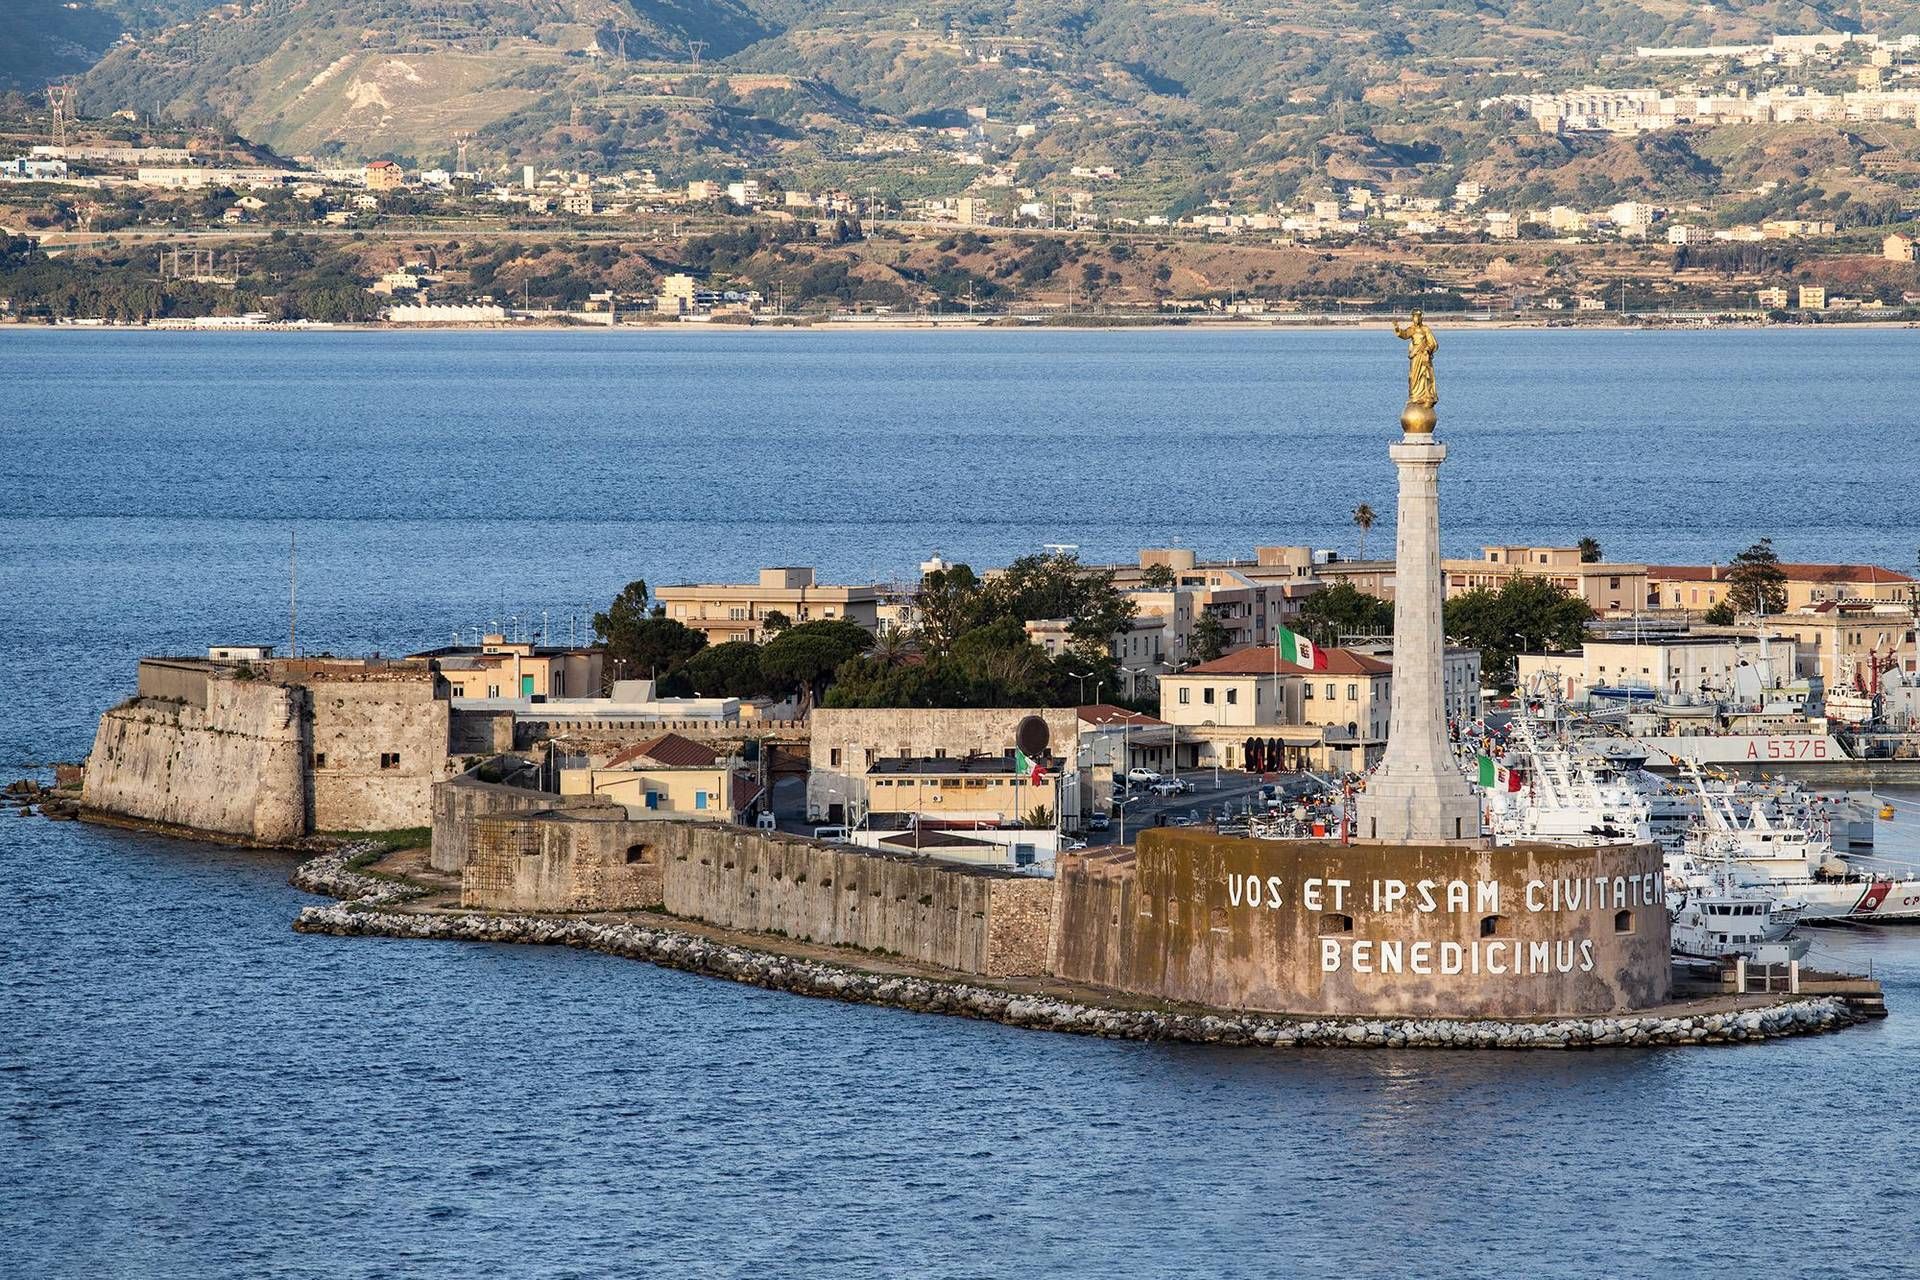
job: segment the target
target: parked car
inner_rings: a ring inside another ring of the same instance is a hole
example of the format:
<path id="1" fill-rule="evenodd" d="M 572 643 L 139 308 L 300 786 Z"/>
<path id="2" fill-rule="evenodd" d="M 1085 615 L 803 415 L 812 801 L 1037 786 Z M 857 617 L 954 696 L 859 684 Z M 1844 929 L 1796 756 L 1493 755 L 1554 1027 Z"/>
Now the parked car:
<path id="1" fill-rule="evenodd" d="M 1152 784 L 1150 789 L 1154 794 L 1164 796 L 1171 796 L 1189 793 L 1194 790 L 1193 785 L 1190 781 L 1183 779 L 1163 779 Z"/>
<path id="2" fill-rule="evenodd" d="M 1087 830 L 1092 831 L 1105 831 L 1111 828 L 1111 818 L 1109 814 L 1102 812 L 1096 812 L 1090 816 L 1087 822 Z"/>
<path id="3" fill-rule="evenodd" d="M 1161 780 L 1162 775 L 1155 771 L 1142 767 L 1134 767 L 1128 771 L 1126 777 L 1129 784 L 1151 784 Z"/>

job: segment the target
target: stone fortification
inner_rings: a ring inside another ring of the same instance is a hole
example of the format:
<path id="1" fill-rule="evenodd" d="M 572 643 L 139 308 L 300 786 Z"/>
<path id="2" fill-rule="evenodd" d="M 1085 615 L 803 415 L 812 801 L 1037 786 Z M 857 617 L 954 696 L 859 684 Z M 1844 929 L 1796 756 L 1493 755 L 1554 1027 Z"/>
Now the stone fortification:
<path id="1" fill-rule="evenodd" d="M 629 821 L 622 806 L 607 804 L 531 814 L 474 818 L 471 826 L 470 854 L 461 872 L 462 906 L 506 911 L 572 911 L 659 907 L 663 900 L 659 821 Z"/>
<path id="2" fill-rule="evenodd" d="M 83 808 L 90 816 L 146 822 L 248 841 L 283 844 L 320 831 L 387 830 L 427 825 L 431 817 L 431 787 L 457 767 L 449 754 L 449 707 L 443 683 L 421 663 L 300 659 L 248 664 L 166 658 L 140 662 L 137 697 L 103 714 L 86 768 Z"/>
<path id="3" fill-rule="evenodd" d="M 658 823 L 665 875 L 665 905 L 670 912 L 730 928 L 783 934 L 800 940 L 889 952 L 963 972 L 998 976 L 1045 973 L 1054 891 L 1051 881 L 988 869 L 935 863 L 925 859 L 884 855 L 804 839 L 719 824 Z"/>
<path id="4" fill-rule="evenodd" d="M 286 843 L 306 833 L 305 740 L 302 692 L 263 680 L 212 679 L 174 663 L 150 672 L 142 663 L 142 687 L 160 692 L 132 699 L 102 715 L 85 771 L 83 808 L 97 813 L 261 843 Z"/>
<path id="5" fill-rule="evenodd" d="M 523 787 L 485 781 L 472 771 L 433 786 L 432 795 L 430 866 L 436 871 L 462 873 L 472 855 L 476 823 L 485 817 L 526 814 L 565 807 L 571 798 Z"/>
<path id="6" fill-rule="evenodd" d="M 1670 997 L 1669 934 L 1660 855 L 1652 846 L 1490 848 L 1441 843 L 1397 846 L 1248 840 L 1197 832 L 1153 831 L 1142 835 L 1137 854 L 1064 854 L 1057 864 L 1059 903 L 1052 973 L 1132 993 L 1231 1009 L 1376 1017 L 1533 1017 L 1606 1014 L 1661 1005 Z"/>
<path id="7" fill-rule="evenodd" d="M 450 703 L 443 684 L 421 664 L 397 664 L 370 668 L 322 663 L 301 664 L 309 668 L 295 673 L 276 663 L 276 674 L 301 680 L 308 696 L 313 829 L 321 831 L 381 831 L 428 825 L 432 815 L 432 785 L 451 777 L 455 766 L 450 754 Z"/>

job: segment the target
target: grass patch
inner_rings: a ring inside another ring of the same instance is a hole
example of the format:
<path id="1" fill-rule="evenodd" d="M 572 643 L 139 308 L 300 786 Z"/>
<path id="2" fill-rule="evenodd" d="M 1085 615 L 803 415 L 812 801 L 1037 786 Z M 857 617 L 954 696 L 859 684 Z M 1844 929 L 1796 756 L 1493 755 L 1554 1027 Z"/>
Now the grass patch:
<path id="1" fill-rule="evenodd" d="M 349 860 L 348 866 L 353 869 L 362 869 L 398 850 L 429 847 L 432 830 L 428 826 L 384 831 L 354 832 L 326 832 L 326 836 L 347 843 L 371 843 L 375 846 Z"/>

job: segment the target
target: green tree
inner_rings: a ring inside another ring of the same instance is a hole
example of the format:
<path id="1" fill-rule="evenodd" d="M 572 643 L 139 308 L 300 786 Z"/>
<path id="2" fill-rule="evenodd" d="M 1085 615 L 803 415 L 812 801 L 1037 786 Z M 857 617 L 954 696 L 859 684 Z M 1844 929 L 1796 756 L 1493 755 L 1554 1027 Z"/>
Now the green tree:
<path id="1" fill-rule="evenodd" d="M 1143 570 L 1141 580 L 1143 587 L 1152 590 L 1169 590 L 1174 588 L 1176 581 L 1174 573 L 1170 566 L 1165 564 L 1152 564 Z"/>
<path id="2" fill-rule="evenodd" d="M 986 618 L 1020 620 L 1067 619 L 1074 649 L 1082 654 L 1107 653 L 1113 635 L 1126 627 L 1136 615 L 1136 604 L 1116 587 L 1112 570 L 1088 568 L 1072 553 L 1026 555 L 1017 559 L 983 587 Z"/>
<path id="3" fill-rule="evenodd" d="M 686 661 L 706 645 L 706 636 L 662 615 L 652 604 L 646 581 L 636 579 L 623 588 L 605 612 L 594 614 L 593 627 L 606 649 L 612 672 L 617 678 L 650 678 L 665 683 L 677 674 Z"/>
<path id="4" fill-rule="evenodd" d="M 1353 521 L 1359 529 L 1361 534 L 1358 558 L 1363 561 L 1366 559 L 1366 548 L 1368 536 L 1377 521 L 1377 516 L 1373 508 L 1368 504 L 1363 502 L 1355 508 L 1352 514 Z"/>
<path id="5" fill-rule="evenodd" d="M 1054 826 L 1054 819 L 1053 810 L 1047 805 L 1037 805 L 1024 816 L 1023 821 L 1025 828 L 1032 830 L 1048 830 Z"/>
<path id="6" fill-rule="evenodd" d="M 1734 556 L 1727 573 L 1729 588 L 1727 600 L 1735 613 L 1781 613 L 1786 607 L 1786 576 L 1768 538 L 1764 538 Z"/>
<path id="7" fill-rule="evenodd" d="M 1729 626 L 1735 623 L 1737 619 L 1737 614 L 1730 601 L 1723 600 L 1708 609 L 1703 616 L 1703 620 L 1710 625 L 1723 626 Z"/>
<path id="8" fill-rule="evenodd" d="M 684 669 L 685 678 L 696 695 L 704 697 L 752 698 L 769 692 L 768 680 L 762 669 L 762 646 L 748 641 L 733 641 L 702 649 L 687 660 Z"/>
<path id="9" fill-rule="evenodd" d="M 1603 550 L 1599 541 L 1591 536 L 1586 536 L 1579 539 L 1577 544 L 1580 561 L 1584 563 L 1596 563 L 1601 561 L 1603 556 Z"/>
<path id="10" fill-rule="evenodd" d="M 761 653 L 761 669 L 771 687 L 804 690 L 812 701 L 818 702 L 836 669 L 851 659 L 863 654 L 873 643 L 873 635 L 855 623 L 838 619 L 805 623 L 787 629 L 764 646 Z"/>
<path id="11" fill-rule="evenodd" d="M 920 618 L 920 632 L 923 645 L 931 653 L 944 653 L 957 638 L 973 625 L 981 608 L 981 582 L 974 572 L 967 564 L 955 564 L 943 570 L 935 570 L 925 575 L 916 596 L 916 608 Z"/>
<path id="12" fill-rule="evenodd" d="M 1228 630 L 1216 616 L 1209 612 L 1203 612 L 1200 618 L 1196 620 L 1189 644 L 1188 655 L 1194 662 L 1209 662 L 1223 655 L 1228 639 Z"/>
<path id="13" fill-rule="evenodd" d="M 1373 635 L 1390 633 L 1393 626 L 1393 605 L 1389 602 L 1357 589 L 1351 583 L 1341 582 L 1305 598 L 1299 609 L 1299 625 L 1315 642 L 1327 647 L 1337 645 L 1343 635 Z"/>
<path id="14" fill-rule="evenodd" d="M 1478 588 L 1446 601 L 1443 618 L 1448 637 L 1481 650 L 1484 675 L 1505 690 L 1514 687 L 1515 654 L 1522 652 L 1565 652 L 1582 644 L 1592 611 L 1585 601 L 1547 579 L 1516 575 L 1497 588 Z"/>
<path id="15" fill-rule="evenodd" d="M 788 629 L 793 625 L 791 618 L 781 610 L 769 610 L 762 616 L 762 631 L 770 638 L 774 637 Z"/>

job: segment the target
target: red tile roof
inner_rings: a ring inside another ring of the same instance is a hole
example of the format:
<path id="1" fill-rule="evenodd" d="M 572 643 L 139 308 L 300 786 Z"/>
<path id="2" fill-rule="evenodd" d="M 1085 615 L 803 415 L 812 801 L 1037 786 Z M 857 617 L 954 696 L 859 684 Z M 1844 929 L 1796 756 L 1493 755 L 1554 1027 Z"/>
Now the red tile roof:
<path id="1" fill-rule="evenodd" d="M 681 735 L 669 732 L 660 736 L 624 749 L 609 760 L 607 767 L 612 768 L 644 760 L 666 767 L 713 767 L 720 757 L 713 749 Z"/>
<path id="2" fill-rule="evenodd" d="M 1226 655 L 1221 658 L 1189 668 L 1176 674 L 1183 675 L 1255 675 L 1272 674 L 1276 669 L 1275 649 L 1271 646 L 1258 646 Z M 1323 673 L 1333 675 L 1372 675 L 1390 673 L 1391 665 L 1385 661 L 1340 648 L 1332 648 L 1324 651 L 1328 662 Z M 1276 668 L 1281 675 L 1314 674 L 1307 669 L 1280 659 Z"/>
<path id="3" fill-rule="evenodd" d="M 1798 582 L 1860 584 L 1894 584 L 1915 581 L 1909 575 L 1872 565 L 1780 562 L 1779 567 L 1788 580 Z M 1649 579 L 1685 581 L 1723 581 L 1727 579 L 1730 565 L 1696 566 L 1677 566 L 1648 565 L 1647 572 Z"/>

